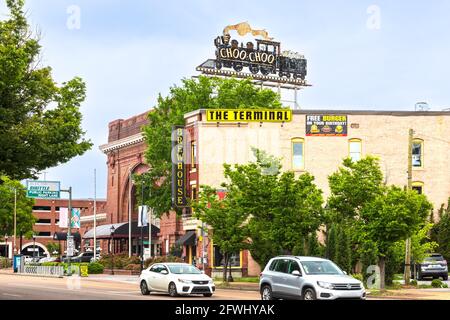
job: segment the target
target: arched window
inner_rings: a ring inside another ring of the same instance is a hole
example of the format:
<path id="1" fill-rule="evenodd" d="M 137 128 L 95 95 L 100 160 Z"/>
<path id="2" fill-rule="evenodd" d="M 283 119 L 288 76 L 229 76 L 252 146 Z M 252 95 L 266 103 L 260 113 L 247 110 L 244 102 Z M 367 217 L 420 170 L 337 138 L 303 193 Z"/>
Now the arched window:
<path id="1" fill-rule="evenodd" d="M 349 157 L 353 160 L 351 161 L 356 162 L 360 160 L 361 159 L 362 149 L 362 143 L 361 139 L 357 139 L 355 138 L 349 140 Z"/>
<path id="2" fill-rule="evenodd" d="M 419 181 L 416 181 L 412 183 L 412 189 L 417 191 L 419 195 L 420 194 L 423 194 L 424 188 L 424 183 Z"/>
<path id="3" fill-rule="evenodd" d="M 295 170 L 304 170 L 305 166 L 304 155 L 304 139 L 302 138 L 293 138 L 292 141 L 292 169 Z"/>
<path id="4" fill-rule="evenodd" d="M 423 168 L 424 141 L 421 139 L 414 139 L 412 145 L 412 166 L 415 168 Z"/>

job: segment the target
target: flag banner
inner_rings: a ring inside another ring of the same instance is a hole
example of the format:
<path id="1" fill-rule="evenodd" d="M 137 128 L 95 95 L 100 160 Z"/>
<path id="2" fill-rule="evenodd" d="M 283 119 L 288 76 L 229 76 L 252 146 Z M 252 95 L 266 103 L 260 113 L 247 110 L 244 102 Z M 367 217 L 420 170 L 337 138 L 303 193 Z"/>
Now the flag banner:
<path id="1" fill-rule="evenodd" d="M 139 206 L 138 211 L 138 227 L 148 226 L 148 206 Z"/>
<path id="2" fill-rule="evenodd" d="M 59 211 L 59 227 L 62 228 L 68 228 L 68 208 L 65 208 L 61 207 Z"/>
<path id="3" fill-rule="evenodd" d="M 73 207 L 72 211 L 71 226 L 71 228 L 80 228 L 80 209 L 74 209 Z"/>

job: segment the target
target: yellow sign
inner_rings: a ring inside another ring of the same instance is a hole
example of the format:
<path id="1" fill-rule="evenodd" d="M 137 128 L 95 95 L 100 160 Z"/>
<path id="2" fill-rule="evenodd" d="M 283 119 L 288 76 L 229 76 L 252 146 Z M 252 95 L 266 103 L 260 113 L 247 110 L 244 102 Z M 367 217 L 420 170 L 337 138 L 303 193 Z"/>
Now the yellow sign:
<path id="1" fill-rule="evenodd" d="M 80 267 L 80 273 L 81 277 L 88 277 L 88 266 L 82 265 Z"/>
<path id="2" fill-rule="evenodd" d="M 292 110 L 288 109 L 212 109 L 206 110 L 207 118 L 207 122 L 290 122 L 292 119 Z"/>

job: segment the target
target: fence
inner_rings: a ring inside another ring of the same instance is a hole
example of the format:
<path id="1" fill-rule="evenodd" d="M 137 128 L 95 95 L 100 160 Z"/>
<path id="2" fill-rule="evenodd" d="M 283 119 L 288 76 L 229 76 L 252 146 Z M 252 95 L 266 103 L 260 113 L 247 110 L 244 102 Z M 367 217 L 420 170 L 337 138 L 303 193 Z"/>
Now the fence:
<path id="1" fill-rule="evenodd" d="M 55 276 L 62 277 L 64 274 L 64 267 L 60 266 L 40 266 L 28 265 L 24 265 L 22 271 L 21 269 L 21 273 L 28 274 L 40 275 L 49 276 Z"/>

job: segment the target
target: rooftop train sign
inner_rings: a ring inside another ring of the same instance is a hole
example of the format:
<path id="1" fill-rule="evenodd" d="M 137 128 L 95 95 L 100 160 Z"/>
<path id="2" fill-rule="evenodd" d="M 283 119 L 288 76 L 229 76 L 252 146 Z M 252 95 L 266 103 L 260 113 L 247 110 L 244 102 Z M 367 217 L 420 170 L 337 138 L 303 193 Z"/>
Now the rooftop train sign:
<path id="1" fill-rule="evenodd" d="M 260 76 L 270 76 L 269 80 L 276 81 L 277 79 L 281 82 L 292 82 L 299 85 L 298 81 L 304 81 L 307 74 L 307 61 L 303 55 L 289 51 L 281 51 L 281 47 L 280 42 L 273 41 L 265 30 L 253 30 L 247 22 L 234 25 L 227 26 L 223 31 L 223 35 L 217 37 L 214 41 L 216 48 L 216 58 L 213 64 L 207 67 L 217 70 L 231 69 L 238 73 L 247 68 L 251 75 Z M 231 39 L 230 31 L 235 30 L 240 36 L 244 36 L 250 33 L 254 36 L 259 36 L 263 39 L 255 39 L 255 43 L 249 41 L 244 44 L 235 39 Z M 196 69 L 208 73 L 214 72 L 206 72 L 202 68 L 203 65 Z M 272 76 L 276 74 L 276 78 Z"/>

